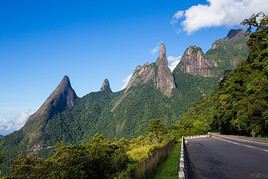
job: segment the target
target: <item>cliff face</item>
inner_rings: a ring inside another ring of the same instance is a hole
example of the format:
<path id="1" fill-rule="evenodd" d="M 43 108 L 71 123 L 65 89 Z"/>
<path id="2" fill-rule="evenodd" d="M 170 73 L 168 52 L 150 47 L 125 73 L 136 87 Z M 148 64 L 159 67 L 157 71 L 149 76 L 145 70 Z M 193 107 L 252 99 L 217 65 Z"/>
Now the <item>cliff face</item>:
<path id="1" fill-rule="evenodd" d="M 155 63 L 149 64 L 148 63 L 143 66 L 138 66 L 135 70 L 135 71 L 130 80 L 125 90 L 125 93 L 129 92 L 132 88 L 137 86 L 146 84 L 150 82 L 153 82 L 156 89 L 160 90 L 162 94 L 169 97 L 172 95 L 172 91 L 175 86 L 174 79 L 170 70 L 168 67 L 168 62 L 166 56 L 166 48 L 164 44 L 163 43 L 160 45 L 159 56 Z"/>
<path id="2" fill-rule="evenodd" d="M 67 109 L 69 109 L 73 107 L 76 99 L 78 98 L 75 92 L 72 87 L 68 76 L 64 76 L 64 77 L 60 83 L 57 87 L 48 98 L 36 112 L 31 116 L 30 116 L 28 121 L 27 122 L 34 120 L 41 117 L 47 119 L 52 118 L 54 115 L 59 113 Z"/>
<path id="3" fill-rule="evenodd" d="M 174 78 L 169 68 L 168 67 L 168 62 L 166 56 L 166 49 L 164 44 L 161 44 L 160 47 L 160 52 L 159 57 L 156 63 L 157 67 L 156 84 L 157 89 L 161 89 L 159 90 L 165 95 L 170 97 L 172 95 L 172 91 L 175 86 Z"/>
<path id="4" fill-rule="evenodd" d="M 205 56 L 201 48 L 196 46 L 191 46 L 187 48 L 184 54 L 178 67 L 185 73 L 191 75 L 195 76 L 208 77 L 215 77 L 216 75 L 215 69 L 213 68 L 217 67 L 217 64 L 213 61 L 205 57 Z"/>
<path id="5" fill-rule="evenodd" d="M 152 80 L 155 75 L 155 69 L 154 71 L 155 65 L 153 64 L 149 64 L 147 63 L 142 66 L 137 66 L 127 86 L 126 85 L 125 93 L 126 93 L 131 90 L 130 89 L 139 85 L 147 84 L 148 83 Z"/>

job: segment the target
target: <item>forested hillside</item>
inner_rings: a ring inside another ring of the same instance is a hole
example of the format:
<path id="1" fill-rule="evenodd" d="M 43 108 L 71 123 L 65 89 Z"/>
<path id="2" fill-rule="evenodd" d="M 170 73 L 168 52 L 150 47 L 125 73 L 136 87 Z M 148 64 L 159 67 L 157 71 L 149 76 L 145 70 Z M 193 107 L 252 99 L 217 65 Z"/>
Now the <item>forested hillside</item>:
<path id="1" fill-rule="evenodd" d="M 74 144 L 91 139 L 98 132 L 108 139 L 133 138 L 145 133 L 148 127 L 150 119 L 159 119 L 168 126 L 172 126 L 183 112 L 188 109 L 188 107 L 201 98 L 211 93 L 218 86 L 218 80 L 223 77 L 223 69 L 227 70 L 231 70 L 236 67 L 237 63 L 246 59 L 248 54 L 248 50 L 246 46 L 247 37 L 245 32 L 241 30 L 231 30 L 227 36 L 215 42 L 210 50 L 204 54 L 201 48 L 194 46 L 187 48 L 180 62 L 172 73 L 168 67 L 167 54 L 166 48 L 164 44 L 160 44 L 159 56 L 155 62 L 137 66 L 125 90 L 117 92 L 112 91 L 108 80 L 104 80 L 103 84 L 98 92 L 92 92 L 82 97 L 78 97 L 71 85 L 69 77 L 65 76 L 58 86 L 43 104 L 28 120 L 24 127 L 0 140 L 0 145 L 6 156 L 2 166 L 6 172 L 11 160 L 21 153 L 35 153 L 40 150 L 43 156 L 48 156 L 50 150 L 45 149 L 53 147 L 60 141 L 64 141 L 65 143 Z"/>
<path id="2" fill-rule="evenodd" d="M 249 50 L 249 56 L 246 61 L 240 63 L 234 71 L 227 74 L 225 76 L 220 82 L 219 88 L 211 95 L 205 97 L 199 102 L 189 109 L 179 120 L 179 126 L 183 129 L 185 134 L 195 134 L 210 131 L 218 131 L 225 134 L 231 134 L 261 136 L 268 136 L 268 17 L 261 13 L 259 13 L 244 21 L 243 24 L 248 25 L 250 30 L 255 31 L 250 34 L 250 38 L 248 42 Z"/>

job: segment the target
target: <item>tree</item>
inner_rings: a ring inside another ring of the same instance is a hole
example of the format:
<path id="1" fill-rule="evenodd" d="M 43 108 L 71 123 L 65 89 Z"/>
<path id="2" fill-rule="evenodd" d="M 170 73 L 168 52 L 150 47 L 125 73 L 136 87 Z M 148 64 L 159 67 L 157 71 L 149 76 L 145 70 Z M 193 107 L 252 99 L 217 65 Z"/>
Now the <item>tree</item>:
<path id="1" fill-rule="evenodd" d="M 158 140 L 159 139 L 161 142 L 165 136 L 166 134 L 167 136 L 167 129 L 165 125 L 163 124 L 161 120 L 157 119 L 152 119 L 149 121 L 149 125 L 148 132 L 154 134 Z"/>

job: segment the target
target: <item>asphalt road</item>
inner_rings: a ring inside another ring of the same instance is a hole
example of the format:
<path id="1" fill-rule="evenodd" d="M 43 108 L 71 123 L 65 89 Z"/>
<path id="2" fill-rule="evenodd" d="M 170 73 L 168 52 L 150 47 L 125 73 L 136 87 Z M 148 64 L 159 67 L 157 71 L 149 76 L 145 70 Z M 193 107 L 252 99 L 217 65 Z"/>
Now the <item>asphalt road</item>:
<path id="1" fill-rule="evenodd" d="M 190 179 L 201 179 L 205 178 L 218 179 L 224 179 L 228 178 L 237 179 L 255 178 L 262 179 L 268 178 L 268 144 L 259 142 L 252 141 L 248 141 L 243 139 L 223 138 L 201 138 L 197 139 L 189 139 L 186 145 L 186 149 L 188 160 L 188 173 Z"/>

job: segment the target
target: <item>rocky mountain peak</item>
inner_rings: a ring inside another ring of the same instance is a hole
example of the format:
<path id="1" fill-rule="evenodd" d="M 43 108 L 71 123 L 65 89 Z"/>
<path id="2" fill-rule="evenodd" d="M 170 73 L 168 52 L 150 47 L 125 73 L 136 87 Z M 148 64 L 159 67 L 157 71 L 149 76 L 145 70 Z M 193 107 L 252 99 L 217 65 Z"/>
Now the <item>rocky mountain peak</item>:
<path id="1" fill-rule="evenodd" d="M 43 118 L 48 119 L 61 112 L 67 109 L 69 109 L 73 107 L 76 99 L 78 98 L 75 92 L 72 87 L 68 76 L 64 76 L 64 77 L 61 81 L 57 87 L 47 99 L 35 113 L 31 116 L 30 117 L 28 121 L 30 121 L 37 118 Z"/>
<path id="2" fill-rule="evenodd" d="M 100 90 L 104 92 L 109 92 L 109 93 L 113 91 L 111 90 L 110 85 L 108 79 L 105 79 L 103 82 L 103 83 Z"/>
<path id="3" fill-rule="evenodd" d="M 168 67 L 168 62 L 166 56 L 166 48 L 163 42 L 160 45 L 159 52 L 159 56 L 157 59 L 156 63 L 149 64 L 147 63 L 142 66 L 137 66 L 137 67 L 128 84 L 125 90 L 125 94 L 126 93 L 133 87 L 146 84 L 150 82 L 153 82 L 156 89 L 158 89 L 166 96 L 171 97 L 173 88 L 175 88 L 175 84 L 173 76 L 169 68 Z"/>
<path id="4" fill-rule="evenodd" d="M 162 43 L 160 44 L 159 53 L 159 58 L 167 57 L 166 56 L 166 47 L 164 43 Z"/>
<path id="5" fill-rule="evenodd" d="M 203 55 L 204 54 L 201 48 L 195 45 L 192 45 L 190 46 L 186 49 L 185 54 L 190 55 L 196 54 L 194 55 L 199 54 Z"/>
<path id="6" fill-rule="evenodd" d="M 166 48 L 164 43 L 161 43 L 160 45 L 159 52 L 159 56 L 156 62 L 157 65 L 160 66 L 164 66 L 168 67 L 168 62 L 166 56 Z"/>
<path id="7" fill-rule="evenodd" d="M 59 84 L 57 88 L 59 92 L 60 91 L 64 91 L 66 89 L 71 87 L 71 85 L 69 77 L 66 75 L 65 75 Z"/>
<path id="8" fill-rule="evenodd" d="M 166 48 L 164 43 L 161 43 L 160 45 L 159 56 L 157 62 L 156 61 L 157 66 L 156 85 L 157 89 L 161 89 L 159 90 L 165 95 L 169 97 L 172 95 L 173 88 L 175 88 L 175 85 L 174 78 L 168 66 L 168 61 L 166 57 Z"/>
<path id="9" fill-rule="evenodd" d="M 193 46 L 188 47 L 184 53 L 180 63 L 179 62 L 179 67 L 184 73 L 189 74 L 194 76 L 211 77 L 215 76 L 216 75 L 213 69 L 213 68 L 217 66 L 217 64 L 213 61 L 209 59 L 206 58 L 201 48 L 197 46 L 193 45 Z"/>

